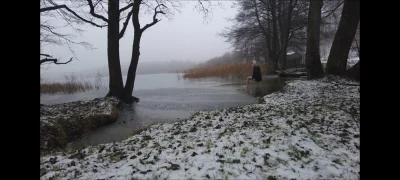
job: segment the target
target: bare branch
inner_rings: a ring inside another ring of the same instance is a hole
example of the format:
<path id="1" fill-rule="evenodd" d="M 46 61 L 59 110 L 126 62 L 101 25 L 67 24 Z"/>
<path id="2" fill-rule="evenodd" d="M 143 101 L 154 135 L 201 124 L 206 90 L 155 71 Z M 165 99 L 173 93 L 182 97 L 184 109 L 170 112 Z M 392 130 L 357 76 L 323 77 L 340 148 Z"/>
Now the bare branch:
<path id="1" fill-rule="evenodd" d="M 65 5 L 57 5 L 59 6 L 54 6 L 50 7 L 40 8 L 40 12 L 42 13 L 43 12 L 54 10 L 62 8 L 65 8 Z"/>
<path id="2" fill-rule="evenodd" d="M 76 42 L 70 39 L 68 39 L 68 35 L 62 34 L 55 32 L 49 27 L 45 25 L 41 25 L 43 24 L 39 25 L 44 28 L 41 29 L 48 31 L 49 32 L 55 36 L 60 39 L 60 41 L 53 40 L 55 43 L 60 45 L 64 44 L 61 40 L 64 40 L 68 46 L 69 46 L 69 42 L 70 43 L 84 46 L 87 48 L 91 48 L 91 45 L 89 43 L 83 42 Z M 70 48 L 71 52 L 73 50 L 70 47 L 68 48 Z"/>
<path id="3" fill-rule="evenodd" d="M 93 0 L 87 0 L 88 2 L 88 4 L 90 8 L 90 14 L 95 17 L 100 19 L 108 23 L 108 19 L 101 15 L 95 13 L 94 11 L 94 7 L 92 1 Z"/>
<path id="4" fill-rule="evenodd" d="M 50 59 L 47 58 L 40 60 L 40 64 L 42 64 L 48 62 L 53 62 L 53 63 L 58 65 L 63 64 L 67 64 L 72 61 L 72 58 L 70 58 L 70 60 L 66 62 L 58 62 L 58 59 Z"/>
<path id="5" fill-rule="evenodd" d="M 97 27 L 104 27 L 107 25 L 99 25 L 91 21 L 87 20 L 80 16 L 75 12 L 65 5 L 57 5 L 57 6 L 41 8 L 40 11 L 40 12 L 44 12 L 48 11 L 55 10 L 63 8 L 70 12 L 71 13 L 76 17 L 85 22 Z"/>
<path id="6" fill-rule="evenodd" d="M 257 4 L 256 0 L 254 0 L 254 4 L 256 17 L 258 25 L 262 32 L 266 37 L 268 36 L 266 30 L 262 24 L 260 20 L 260 19 L 258 11 Z"/>
<path id="7" fill-rule="evenodd" d="M 105 7 L 104 9 L 103 3 L 99 3 L 101 7 L 102 11 L 106 12 L 108 15 L 108 11 Z M 101 1 L 102 0 L 100 0 L 100 1 Z"/>
<path id="8" fill-rule="evenodd" d="M 152 26 L 161 20 L 157 19 L 156 18 L 157 14 L 165 14 L 164 12 L 160 10 L 161 11 L 157 11 L 157 8 L 161 7 L 159 6 L 167 7 L 163 4 L 160 4 L 156 6 L 154 10 L 155 11 L 153 17 L 153 22 L 149 24 L 146 24 L 141 30 L 141 32 L 143 32 L 148 28 Z"/>
<path id="9" fill-rule="evenodd" d="M 126 10 L 133 6 L 133 3 L 132 3 L 128 4 L 128 5 L 124 7 L 119 10 L 119 13 L 121 13 Z"/>
<path id="10" fill-rule="evenodd" d="M 95 1 L 94 7 L 96 7 L 99 3 L 100 5 L 102 0 L 96 0 L 96 3 Z"/>
<path id="11" fill-rule="evenodd" d="M 321 18 L 323 19 L 326 18 L 333 14 L 334 12 L 335 14 L 335 12 L 344 2 L 345 1 L 340 1 L 342 2 L 338 3 L 335 7 L 330 10 L 323 12 L 323 14 L 329 13 Z"/>
<path id="12" fill-rule="evenodd" d="M 201 0 L 198 0 L 200 7 L 199 7 L 201 11 L 202 11 L 206 14 L 204 15 L 208 15 L 209 11 L 208 8 L 205 7 Z M 210 3 L 209 1 L 208 3 Z"/>
<path id="13" fill-rule="evenodd" d="M 199 11 L 197 12 L 201 12 L 203 15 L 203 22 L 208 23 L 210 19 L 211 20 L 213 15 L 212 10 L 212 4 L 211 0 L 197 0 L 198 2 L 196 6 L 194 7 Z M 207 4 L 207 8 L 206 6 Z"/>
<path id="14" fill-rule="evenodd" d="M 47 57 L 52 57 L 50 55 L 46 54 L 44 54 L 40 53 L 40 55 Z"/>
<path id="15" fill-rule="evenodd" d="M 133 8 L 128 14 L 124 23 L 123 22 L 123 27 L 119 35 L 119 39 L 121 39 L 123 37 L 124 33 L 126 30 L 127 26 L 129 23 L 129 21 L 133 13 Z"/>

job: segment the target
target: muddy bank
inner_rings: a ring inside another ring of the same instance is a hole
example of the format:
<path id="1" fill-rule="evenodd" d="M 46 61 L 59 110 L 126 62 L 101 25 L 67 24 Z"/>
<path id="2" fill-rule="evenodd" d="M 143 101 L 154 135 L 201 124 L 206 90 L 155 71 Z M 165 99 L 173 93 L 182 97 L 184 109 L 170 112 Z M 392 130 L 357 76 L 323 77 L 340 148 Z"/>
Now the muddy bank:
<path id="1" fill-rule="evenodd" d="M 40 110 L 40 154 L 55 150 L 63 149 L 68 142 L 78 139 L 85 133 L 91 130 L 93 130 L 105 125 L 110 124 L 116 121 L 118 117 L 117 100 L 113 98 L 98 98 L 88 101 L 79 101 L 59 104 L 51 105 L 41 105 Z"/>

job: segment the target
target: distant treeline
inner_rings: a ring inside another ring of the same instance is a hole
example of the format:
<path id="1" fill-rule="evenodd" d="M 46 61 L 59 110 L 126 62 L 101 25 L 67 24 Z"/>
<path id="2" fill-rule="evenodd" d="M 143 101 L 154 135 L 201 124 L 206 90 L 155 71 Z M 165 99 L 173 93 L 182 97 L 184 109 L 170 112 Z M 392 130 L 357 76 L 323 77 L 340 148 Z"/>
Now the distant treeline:
<path id="1" fill-rule="evenodd" d="M 199 63 L 196 67 L 196 68 L 211 67 L 222 65 L 231 64 L 237 62 L 243 62 L 245 57 L 244 54 L 238 51 L 234 51 L 232 52 L 227 52 L 221 56 L 215 57 L 210 59 L 203 63 Z"/>
<path id="2" fill-rule="evenodd" d="M 196 62 L 191 61 L 169 60 L 171 61 L 145 62 L 139 62 L 137 72 L 135 73 L 140 74 L 152 74 L 165 73 L 182 72 L 185 70 L 193 68 L 196 66 Z M 85 73 L 81 73 L 86 77 L 96 77 L 94 76 L 98 73 L 105 77 L 108 76 L 108 69 L 109 68 L 105 67 L 103 68 L 90 71 L 86 71 Z M 123 62 L 122 65 L 122 73 L 125 74 L 127 73 L 129 65 Z"/>

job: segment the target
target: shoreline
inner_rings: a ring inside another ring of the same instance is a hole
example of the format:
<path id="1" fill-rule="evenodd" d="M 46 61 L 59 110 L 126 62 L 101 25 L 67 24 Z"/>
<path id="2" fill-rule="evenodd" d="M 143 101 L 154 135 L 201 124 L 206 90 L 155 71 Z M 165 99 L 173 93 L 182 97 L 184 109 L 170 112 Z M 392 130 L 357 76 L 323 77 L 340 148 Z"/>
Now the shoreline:
<path id="1" fill-rule="evenodd" d="M 359 178 L 359 146 L 360 142 L 359 135 L 359 84 L 346 80 L 335 78 L 326 78 L 312 81 L 299 80 L 289 81 L 282 90 L 264 97 L 265 104 L 257 104 L 212 111 L 201 111 L 187 120 L 168 124 L 156 124 L 125 140 L 117 142 L 88 147 L 78 151 L 59 153 L 41 157 L 41 179 L 49 179 L 54 176 L 61 179 L 76 178 L 80 179 L 107 178 L 136 178 L 140 179 L 153 178 L 181 179 L 218 178 L 241 179 L 294 178 L 298 179 L 315 178 L 334 178 L 355 179 Z"/>
<path id="2" fill-rule="evenodd" d="M 118 100 L 114 98 L 98 98 L 88 101 L 79 101 L 50 105 L 41 105 L 40 110 L 40 155 L 53 152 L 63 150 L 69 142 L 80 138 L 85 133 L 106 125 L 111 124 L 117 120 L 118 116 L 118 110 L 117 108 Z"/>

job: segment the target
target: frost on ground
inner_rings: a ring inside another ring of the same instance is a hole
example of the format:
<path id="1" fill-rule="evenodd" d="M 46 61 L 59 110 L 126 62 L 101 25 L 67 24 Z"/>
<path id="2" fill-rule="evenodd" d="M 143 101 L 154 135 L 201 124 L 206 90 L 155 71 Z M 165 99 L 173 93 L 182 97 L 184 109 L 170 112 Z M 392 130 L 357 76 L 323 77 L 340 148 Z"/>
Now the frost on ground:
<path id="1" fill-rule="evenodd" d="M 360 107 L 359 83 L 333 78 L 325 78 L 321 80 L 307 81 L 291 81 L 281 91 L 265 96 L 265 104 L 250 105 L 246 106 L 215 111 L 202 111 L 187 120 L 170 124 L 157 124 L 123 141 L 95 146 L 72 152 L 54 154 L 47 156 L 41 157 L 41 179 L 55 178 L 60 179 L 212 179 L 331 179 L 335 178 L 346 179 L 358 179 L 360 168 Z"/>
<path id="2" fill-rule="evenodd" d="M 41 154 L 56 149 L 62 149 L 68 142 L 78 138 L 84 133 L 88 131 L 113 122 L 117 120 L 118 112 L 117 107 L 117 100 L 113 98 L 102 98 L 88 101 L 79 101 L 53 105 L 45 105 L 40 107 L 40 144 Z"/>

